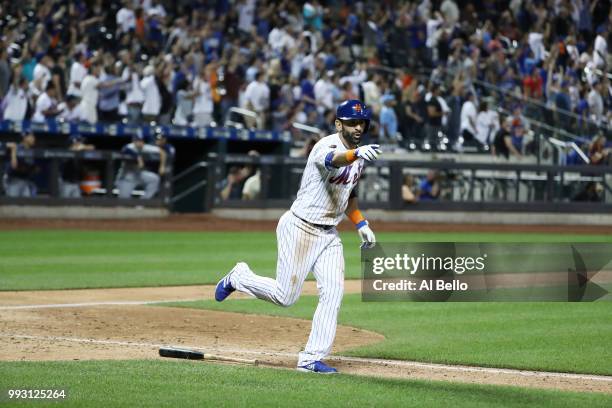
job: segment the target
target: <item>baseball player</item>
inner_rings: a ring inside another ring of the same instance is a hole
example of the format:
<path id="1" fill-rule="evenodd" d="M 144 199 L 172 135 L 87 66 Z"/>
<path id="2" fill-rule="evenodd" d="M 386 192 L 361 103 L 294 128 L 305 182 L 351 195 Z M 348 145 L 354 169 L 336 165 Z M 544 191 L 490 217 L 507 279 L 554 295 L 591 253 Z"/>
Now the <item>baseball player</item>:
<path id="1" fill-rule="evenodd" d="M 278 257 L 275 279 L 255 275 L 246 263 L 240 262 L 217 284 L 215 296 L 217 301 L 222 301 L 236 290 L 285 307 L 294 304 L 299 297 L 306 276 L 312 271 L 316 279 L 319 292 L 319 302 L 313 318 L 311 332 L 305 348 L 299 355 L 297 370 L 328 374 L 338 372 L 335 368 L 329 366 L 322 361 L 331 351 L 337 324 L 337 316 L 343 295 L 344 273 L 343 247 L 336 228 L 345 213 L 355 225 L 362 241 L 362 247 L 369 247 L 375 244 L 375 236 L 358 208 L 356 186 L 361 175 L 365 161 L 375 161 L 381 152 L 378 145 L 358 146 L 370 123 L 370 110 L 358 100 L 347 100 L 337 107 L 335 125 L 337 132 L 318 141 L 309 156 L 302 178 L 297 197 L 290 209 L 280 219 L 277 227 Z"/>
<path id="2" fill-rule="evenodd" d="M 24 154 L 34 148 L 36 141 L 35 135 L 30 131 L 26 131 L 22 133 L 22 142 L 19 144 L 12 142 L 6 144 L 9 160 L 4 177 L 4 186 L 6 195 L 10 197 L 32 197 L 36 196 L 37 190 L 37 186 L 35 182 L 35 176 L 40 170 L 33 155 Z"/>
<path id="3" fill-rule="evenodd" d="M 145 193 L 141 198 L 146 199 L 152 199 L 158 191 L 160 182 L 160 176 L 163 176 L 166 168 L 166 154 L 165 150 L 158 147 L 146 144 L 142 135 L 138 134 L 133 136 L 133 141 L 122 148 L 121 153 L 129 156 L 129 160 L 124 160 L 122 165 L 119 170 L 116 183 L 119 190 L 119 198 L 130 198 L 133 190 L 139 185 L 144 185 Z M 145 154 L 159 154 L 160 158 L 158 170 L 157 174 L 147 170 L 145 159 Z"/>
<path id="4" fill-rule="evenodd" d="M 81 196 L 80 182 L 84 168 L 84 160 L 80 157 L 76 157 L 67 160 L 62 163 L 61 171 L 61 175 L 59 178 L 60 196 L 66 198 L 80 198 Z M 74 151 L 91 151 L 95 149 L 94 145 L 84 143 L 84 138 L 79 134 L 71 136 L 69 150 Z"/>

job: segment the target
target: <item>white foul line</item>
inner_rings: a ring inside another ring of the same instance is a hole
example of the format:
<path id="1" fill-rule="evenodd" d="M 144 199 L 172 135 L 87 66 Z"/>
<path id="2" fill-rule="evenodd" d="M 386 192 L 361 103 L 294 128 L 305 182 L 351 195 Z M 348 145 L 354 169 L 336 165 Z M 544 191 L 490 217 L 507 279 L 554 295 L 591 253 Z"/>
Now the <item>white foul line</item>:
<path id="1" fill-rule="evenodd" d="M 160 303 L 186 302 L 202 300 L 202 298 L 194 298 L 192 299 L 157 300 L 129 301 L 113 301 L 91 302 L 82 303 L 46 304 L 21 305 L 11 306 L 0 306 L 0 310 L 12 310 L 35 309 L 58 308 L 67 308 L 88 307 L 95 306 L 124 305 L 146 305 Z"/>
<path id="2" fill-rule="evenodd" d="M 391 360 L 338 356 L 331 356 L 327 359 L 336 361 L 375 364 L 388 366 L 391 365 L 399 367 L 412 367 L 425 368 L 433 370 L 444 370 L 464 372 L 474 372 L 494 374 L 504 374 L 517 375 L 531 377 L 551 377 L 580 380 L 587 380 L 608 382 L 612 382 L 612 376 L 552 372 L 497 368 L 437 364 L 433 363 L 426 363 L 411 361 Z M 126 341 L 110 340 L 102 340 L 82 338 L 77 338 L 57 336 L 39 336 L 18 334 L 0 333 L 0 337 L 41 340 L 78 342 L 79 343 L 100 344 L 137 347 L 150 347 L 154 348 L 167 347 L 177 347 L 187 349 L 221 352 L 249 354 L 263 356 L 268 355 L 275 356 L 296 358 L 296 353 L 291 353 L 224 348 L 193 346 L 184 345 L 172 346 L 165 344 L 147 343 Z"/>

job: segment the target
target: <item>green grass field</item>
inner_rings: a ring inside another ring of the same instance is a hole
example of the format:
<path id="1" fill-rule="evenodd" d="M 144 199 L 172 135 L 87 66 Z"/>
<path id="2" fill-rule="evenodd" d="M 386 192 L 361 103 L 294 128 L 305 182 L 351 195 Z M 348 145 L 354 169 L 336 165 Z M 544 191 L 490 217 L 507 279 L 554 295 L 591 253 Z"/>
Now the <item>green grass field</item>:
<path id="1" fill-rule="evenodd" d="M 612 403 L 612 396 L 601 394 L 558 392 L 511 387 L 464 385 L 440 382 L 394 380 L 353 376 L 320 376 L 288 370 L 229 366 L 183 361 L 91 362 L 0 363 L 3 374 L 0 378 L 0 404 L 6 401 L 6 390 L 13 388 L 35 388 L 66 389 L 67 398 L 57 403 L 49 402 L 48 405 L 63 407 L 160 407 L 234 407 L 238 406 L 261 407 L 311 406 L 358 407 L 364 406 L 431 407 L 449 406 L 458 407 L 490 407 L 494 406 L 515 407 L 609 407 Z M 43 401 L 33 400 L 19 403 L 14 406 L 45 406 Z"/>
<path id="2" fill-rule="evenodd" d="M 52 230 L 41 231 L 0 232 L 0 290 L 16 290 L 183 285 L 214 283 L 240 260 L 247 261 L 253 270 L 262 275 L 274 276 L 276 264 L 276 238 L 274 232 L 230 233 L 219 232 L 197 233 L 173 232 L 93 232 Z M 382 242 L 612 242 L 611 235 L 508 234 L 379 233 L 376 238 Z M 343 233 L 347 279 L 356 279 L 361 276 L 358 238 L 356 233 Z"/>
<path id="3" fill-rule="evenodd" d="M 607 324 L 612 313 L 612 302 L 586 303 L 505 303 L 425 303 L 397 302 L 363 303 L 359 294 L 345 295 L 339 317 L 339 323 L 370 330 L 383 334 L 387 338 L 384 342 L 343 353 L 347 355 L 431 362 L 553 371 L 603 374 L 612 375 L 612 348 L 608 345 L 612 335 L 612 325 Z M 311 319 L 319 299 L 315 296 L 304 296 L 291 308 L 283 308 L 257 300 L 229 300 L 223 303 L 208 301 L 176 303 L 163 305 L 294 317 Z"/>
<path id="4" fill-rule="evenodd" d="M 271 406 L 328 404 L 333 397 L 333 405 L 406 406 L 611 406 L 612 396 L 600 394 L 584 394 L 491 386 L 473 386 L 434 382 L 387 380 L 348 376 L 328 377 L 308 376 L 297 372 L 181 362 L 126 361 L 122 362 L 74 362 L 0 363 L 0 390 L 4 393 L 8 387 L 68 387 L 71 397 L 59 406 L 169 406 L 236 405 Z M 358 295 L 346 295 L 339 322 L 383 333 L 386 337 L 385 342 L 349 351 L 350 355 L 435 362 L 612 375 L 611 325 L 612 303 L 363 303 Z M 276 239 L 273 232 L 249 233 L 91 232 L 71 231 L 0 232 L 0 290 L 18 290 L 179 285 L 214 283 L 239 260 L 246 260 L 257 273 L 273 277 L 276 260 Z M 378 233 L 380 242 L 612 242 L 612 236 L 600 235 L 494 234 L 446 234 Z M 220 304 L 210 301 L 183 303 L 179 306 L 312 318 L 317 298 L 305 295 L 295 306 L 285 309 L 255 300 L 231 300 Z M 358 278 L 360 274 L 358 239 L 356 233 L 343 233 L 347 278 Z M 29 405 L 42 406 L 38 400 Z"/>

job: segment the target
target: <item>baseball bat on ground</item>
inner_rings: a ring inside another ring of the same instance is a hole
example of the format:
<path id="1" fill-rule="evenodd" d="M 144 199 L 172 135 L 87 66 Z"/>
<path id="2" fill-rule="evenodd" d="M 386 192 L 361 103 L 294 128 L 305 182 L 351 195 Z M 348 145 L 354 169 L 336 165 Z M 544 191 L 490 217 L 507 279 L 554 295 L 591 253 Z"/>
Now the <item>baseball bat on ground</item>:
<path id="1" fill-rule="evenodd" d="M 238 363 L 252 365 L 258 365 L 258 361 L 254 359 L 245 359 L 211 354 L 193 350 L 167 347 L 159 348 L 159 355 L 163 357 L 176 358 L 192 360 L 204 360 L 226 362 Z"/>

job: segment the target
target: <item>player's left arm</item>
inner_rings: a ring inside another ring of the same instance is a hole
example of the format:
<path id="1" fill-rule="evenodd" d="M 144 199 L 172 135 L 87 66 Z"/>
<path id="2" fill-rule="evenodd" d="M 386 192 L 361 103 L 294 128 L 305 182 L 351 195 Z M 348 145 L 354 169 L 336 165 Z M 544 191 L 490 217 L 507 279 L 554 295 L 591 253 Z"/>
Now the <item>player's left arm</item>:
<path id="1" fill-rule="evenodd" d="M 370 248 L 374 246 L 376 242 L 375 236 L 367 221 L 361 212 L 358 207 L 358 199 L 354 188 L 351 193 L 345 213 L 347 216 L 355 225 L 362 242 L 361 247 L 364 248 Z"/>

